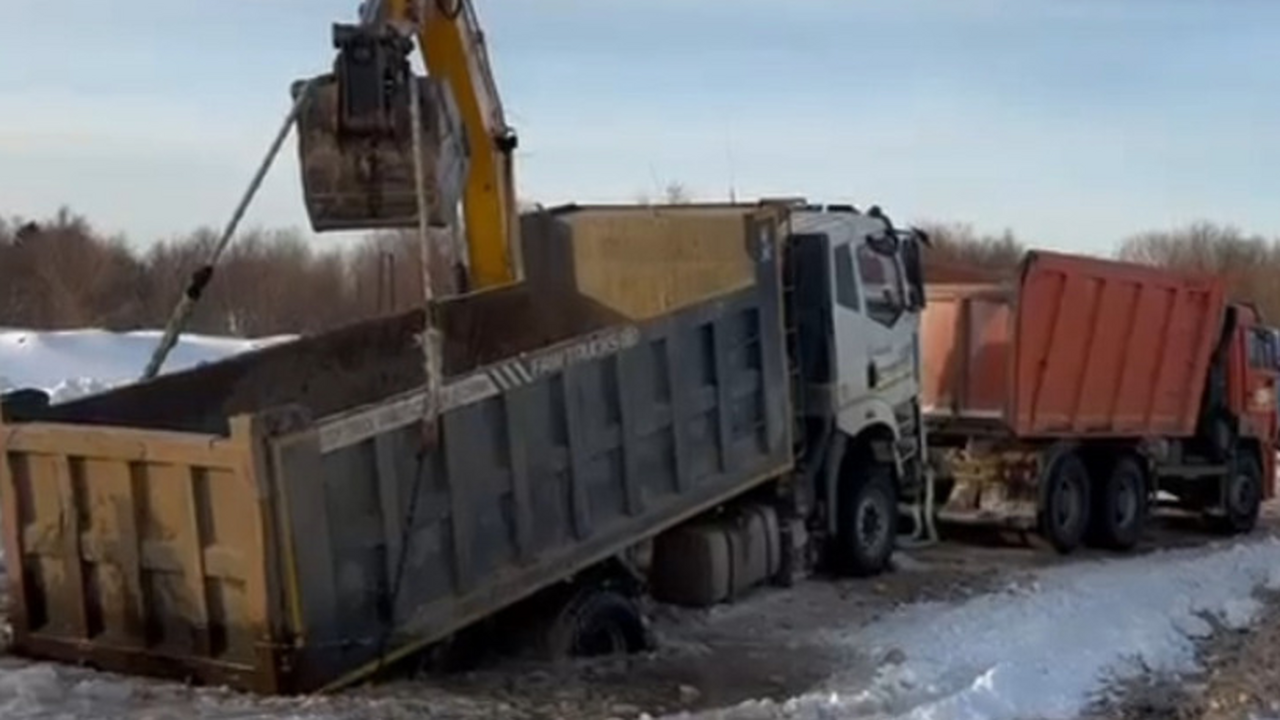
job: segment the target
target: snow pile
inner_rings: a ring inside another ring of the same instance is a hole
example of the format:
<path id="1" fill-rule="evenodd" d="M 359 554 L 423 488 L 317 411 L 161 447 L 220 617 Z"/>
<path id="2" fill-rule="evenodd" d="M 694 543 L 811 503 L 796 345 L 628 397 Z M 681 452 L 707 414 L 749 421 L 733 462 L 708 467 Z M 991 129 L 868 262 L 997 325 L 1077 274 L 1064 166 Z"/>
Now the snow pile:
<path id="1" fill-rule="evenodd" d="M 1273 539 L 1211 552 L 1170 552 L 1132 559 L 1075 565 L 1042 572 L 1029 584 L 955 605 L 915 604 L 861 630 L 830 633 L 829 641 L 881 660 L 880 670 L 874 679 L 834 677 L 818 691 L 783 703 L 753 702 L 699 717 L 750 720 L 758 718 L 981 718 L 992 720 L 1075 718 L 1113 681 L 1133 677 L 1145 671 L 1180 673 L 1196 669 L 1195 642 L 1213 630 L 1205 614 L 1231 627 L 1245 627 L 1254 620 L 1261 606 L 1251 596 L 1258 587 L 1280 589 L 1280 541 Z"/>
<path id="2" fill-rule="evenodd" d="M 39 389 L 50 393 L 53 402 L 63 402 L 137 381 L 163 333 L 154 330 L 117 333 L 94 329 L 61 331 L 37 331 L 0 329 L 0 392 L 26 388 Z M 163 366 L 163 372 L 172 372 L 219 360 L 281 342 L 291 340 L 294 336 L 280 336 L 253 340 L 197 335 L 182 335 Z"/>

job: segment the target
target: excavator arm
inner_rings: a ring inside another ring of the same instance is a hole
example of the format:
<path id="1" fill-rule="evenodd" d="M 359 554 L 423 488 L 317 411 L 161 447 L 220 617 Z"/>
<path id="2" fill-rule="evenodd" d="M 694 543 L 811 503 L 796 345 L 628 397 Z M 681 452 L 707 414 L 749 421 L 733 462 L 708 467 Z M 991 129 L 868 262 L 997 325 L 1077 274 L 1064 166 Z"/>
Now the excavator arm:
<path id="1" fill-rule="evenodd" d="M 317 98 L 299 118 L 299 152 L 305 200 L 313 228 L 318 231 L 416 226 L 418 198 L 414 181 L 415 163 L 425 164 L 434 223 L 444 223 L 460 194 L 467 251 L 469 289 L 481 289 L 511 283 L 519 266 L 519 227 L 513 177 L 514 131 L 507 125 L 476 13 L 469 0 L 370 0 L 361 7 L 359 25 L 335 25 L 333 42 L 339 51 L 334 72 L 313 80 Z M 414 147 L 408 83 L 418 83 L 424 147 Z M 424 79 L 413 74 L 407 58 L 415 43 L 428 74 Z"/>

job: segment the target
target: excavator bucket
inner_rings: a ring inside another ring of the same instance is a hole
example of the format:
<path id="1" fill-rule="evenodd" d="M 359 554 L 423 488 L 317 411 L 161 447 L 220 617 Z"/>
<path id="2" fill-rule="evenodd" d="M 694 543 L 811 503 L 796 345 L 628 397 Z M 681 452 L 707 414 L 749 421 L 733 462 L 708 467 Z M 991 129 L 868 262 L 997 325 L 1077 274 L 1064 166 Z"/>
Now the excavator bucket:
<path id="1" fill-rule="evenodd" d="M 312 228 L 317 232 L 417 226 L 418 202 L 409 82 L 417 83 L 422 146 L 415 158 L 424 167 L 426 205 L 433 224 L 450 225 L 465 186 L 468 165 L 466 140 L 460 114 L 448 85 L 410 72 L 401 39 L 356 26 L 336 26 L 335 43 L 340 49 L 334 72 L 312 79 L 311 96 L 298 117 L 298 149 L 304 199 Z M 295 99 L 309 84 L 300 80 L 291 87 Z"/>

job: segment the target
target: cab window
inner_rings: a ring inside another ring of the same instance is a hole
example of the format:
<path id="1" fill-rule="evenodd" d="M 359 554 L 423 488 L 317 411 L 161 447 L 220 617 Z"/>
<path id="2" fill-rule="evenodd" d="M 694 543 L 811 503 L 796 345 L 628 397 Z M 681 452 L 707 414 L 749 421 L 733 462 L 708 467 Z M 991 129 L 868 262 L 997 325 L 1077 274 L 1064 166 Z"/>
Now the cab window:
<path id="1" fill-rule="evenodd" d="M 864 292 L 866 313 L 872 320 L 887 326 L 895 324 L 903 312 L 904 302 L 902 287 L 902 278 L 894 256 L 880 253 L 865 245 L 859 245 L 857 249 L 857 261 L 859 277 Z"/>
<path id="2" fill-rule="evenodd" d="M 860 312 L 859 289 L 854 273 L 853 255 L 849 245 L 841 245 L 835 251 L 836 275 L 836 296 L 838 304 L 848 309 L 856 312 Z"/>

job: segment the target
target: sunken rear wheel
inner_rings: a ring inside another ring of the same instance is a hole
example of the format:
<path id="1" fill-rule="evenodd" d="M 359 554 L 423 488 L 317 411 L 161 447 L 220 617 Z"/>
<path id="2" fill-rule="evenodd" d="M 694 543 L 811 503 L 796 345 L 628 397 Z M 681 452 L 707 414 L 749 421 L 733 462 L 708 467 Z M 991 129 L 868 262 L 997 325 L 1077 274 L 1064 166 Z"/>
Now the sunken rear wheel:
<path id="1" fill-rule="evenodd" d="M 652 644 L 642 611 L 633 599 L 615 590 L 603 588 L 584 587 L 571 595 L 551 620 L 544 636 L 544 652 L 550 659 L 562 659 L 572 657 L 596 657 L 641 652 L 650 648 Z"/>
<path id="2" fill-rule="evenodd" d="M 838 496 L 837 533 L 832 551 L 833 567 L 838 574 L 850 577 L 865 577 L 877 575 L 885 571 L 890 563 L 896 539 L 898 517 L 894 471 L 888 464 L 871 461 L 864 465 L 860 465 L 845 473 Z"/>
<path id="3" fill-rule="evenodd" d="M 1044 477 L 1045 487 L 1043 506 L 1040 512 L 1040 533 L 1060 554 L 1069 554 L 1079 547 L 1089 523 L 1090 507 L 1089 477 L 1086 467 L 1079 457 L 1073 452 L 1063 452 L 1053 460 Z"/>
<path id="4" fill-rule="evenodd" d="M 1225 513 L 1220 517 L 1215 517 L 1210 520 L 1211 527 L 1217 532 L 1230 535 L 1242 535 L 1252 532 L 1258 521 L 1262 500 L 1262 473 L 1259 461 L 1255 453 L 1242 449 L 1237 454 L 1233 472 L 1223 481 L 1227 483 L 1225 490 Z"/>
<path id="5" fill-rule="evenodd" d="M 1145 529 L 1148 513 L 1146 474 L 1140 464 L 1133 456 L 1125 455 L 1115 460 L 1093 488 L 1093 500 L 1087 540 L 1091 545 L 1118 551 L 1129 551 L 1138 544 Z"/>

